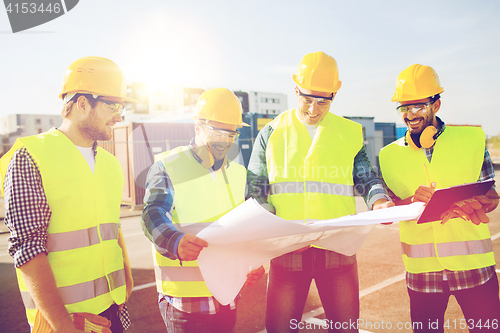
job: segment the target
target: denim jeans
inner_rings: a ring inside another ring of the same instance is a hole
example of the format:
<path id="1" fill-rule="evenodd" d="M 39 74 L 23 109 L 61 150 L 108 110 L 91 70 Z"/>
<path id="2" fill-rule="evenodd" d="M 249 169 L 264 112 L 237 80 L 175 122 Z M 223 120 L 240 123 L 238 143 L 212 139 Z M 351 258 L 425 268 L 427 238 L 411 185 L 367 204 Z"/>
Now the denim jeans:
<path id="1" fill-rule="evenodd" d="M 469 332 L 498 332 L 500 328 L 500 302 L 498 296 L 498 279 L 495 273 L 486 283 L 474 288 L 452 291 L 451 292 L 447 282 L 443 283 L 443 293 L 423 293 L 408 289 L 408 294 L 410 297 L 410 312 L 414 332 L 425 332 L 440 333 L 444 331 L 444 326 L 452 332 L 461 329 L 469 328 Z M 448 301 L 450 295 L 454 295 L 464 315 L 465 319 L 451 318 L 444 323 L 444 315 L 448 306 Z M 490 327 L 484 327 L 487 320 Z"/>
<path id="2" fill-rule="evenodd" d="M 159 304 L 159 308 L 167 329 L 167 332 L 172 333 L 233 333 L 236 322 L 236 309 L 231 310 L 230 306 L 222 306 L 216 314 L 211 314 L 189 313 L 181 311 L 176 308 L 165 299 L 162 299 Z"/>
<path id="3" fill-rule="evenodd" d="M 268 280 L 266 315 L 266 330 L 270 333 L 298 332 L 297 325 L 301 320 L 311 282 L 314 278 L 328 323 L 329 332 L 359 332 L 349 324 L 357 321 L 359 317 L 359 286 L 356 262 L 348 266 L 343 266 L 336 268 L 313 267 L 310 263 L 304 263 L 304 267 L 308 268 L 301 271 L 288 271 L 271 262 Z M 345 329 L 335 330 L 335 322 L 340 327 L 344 326 Z"/>

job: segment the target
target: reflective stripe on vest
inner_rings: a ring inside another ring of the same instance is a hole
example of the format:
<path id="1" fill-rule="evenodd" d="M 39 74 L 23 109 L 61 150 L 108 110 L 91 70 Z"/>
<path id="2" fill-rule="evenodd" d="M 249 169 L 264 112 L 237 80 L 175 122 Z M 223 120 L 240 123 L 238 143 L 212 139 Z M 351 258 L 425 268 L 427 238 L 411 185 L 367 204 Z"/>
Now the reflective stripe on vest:
<path id="1" fill-rule="evenodd" d="M 175 208 L 172 214 L 172 221 L 177 229 L 182 232 L 196 234 L 233 208 L 244 201 L 246 178 L 246 169 L 234 161 L 214 172 L 210 172 L 202 167 L 193 157 L 188 147 L 179 147 L 169 152 L 160 154 L 156 158 L 162 162 L 174 188 L 175 198 Z M 175 297 L 212 297 L 204 281 L 196 261 L 184 261 L 181 266 L 178 260 L 171 260 L 156 251 L 153 243 L 153 251 L 157 289 L 159 293 Z"/>
<path id="2" fill-rule="evenodd" d="M 97 227 L 93 227 L 86 229 L 73 231 L 62 233 L 49 234 L 47 238 L 47 243 L 46 245 L 49 252 L 64 251 L 99 244 L 100 241 Z M 118 239 L 118 225 L 115 223 L 107 223 L 99 226 L 103 241 L 108 240 L 113 240 Z"/>
<path id="3" fill-rule="evenodd" d="M 110 289 L 108 285 L 108 279 L 112 290 L 125 285 L 124 272 L 125 271 L 121 270 L 109 274 L 107 279 L 104 277 L 74 285 L 58 288 L 58 292 L 64 305 L 68 305 L 85 301 L 110 292 Z M 21 291 L 21 296 L 26 309 L 37 309 L 36 305 L 28 291 Z"/>
<path id="4" fill-rule="evenodd" d="M 389 188 L 401 199 L 405 199 L 413 195 L 419 186 L 428 182 L 424 167 L 428 169 L 430 181 L 436 182 L 438 189 L 477 181 L 479 177 L 484 159 L 484 133 L 480 128 L 472 127 L 455 127 L 448 126 L 435 143 L 431 162 L 429 163 L 422 149 L 415 149 L 404 145 L 404 139 L 398 140 L 383 148 L 380 153 L 380 164 L 383 177 Z M 442 226 L 439 221 L 419 224 L 414 221 L 403 221 L 399 224 L 403 261 L 408 272 L 417 273 L 440 271 L 446 269 L 454 271 L 475 269 L 490 266 L 495 264 L 488 226 L 484 224 L 476 225 L 456 217 Z"/>
<path id="5" fill-rule="evenodd" d="M 485 239 L 483 240 L 479 240 L 459 242 L 442 243 L 436 244 L 432 243 L 412 245 L 408 244 L 402 242 L 402 253 L 411 258 L 417 258 L 436 257 L 435 249 L 434 246 L 436 246 L 440 257 L 458 256 L 478 254 L 484 254 L 492 251 L 493 249 L 491 239 Z"/>
<path id="6" fill-rule="evenodd" d="M 330 219 L 355 213 L 353 169 L 355 157 L 363 146 L 362 126 L 347 119 L 328 113 L 318 125 L 314 138 L 311 139 L 309 132 L 296 116 L 296 110 L 288 110 L 277 117 L 269 124 L 273 129 L 266 148 L 266 158 L 270 187 L 269 202 L 275 207 L 277 216 L 289 220 Z"/>
<path id="7" fill-rule="evenodd" d="M 350 185 L 339 184 L 314 181 L 305 181 L 305 192 L 304 189 L 304 182 L 286 182 L 274 183 L 270 185 L 270 195 L 289 193 L 303 193 L 307 192 L 337 195 L 348 196 L 354 196 L 354 187 Z"/>
<path id="8" fill-rule="evenodd" d="M 47 246 L 49 252 L 47 258 L 53 272 L 55 281 L 68 313 L 80 312 L 99 313 L 105 310 L 114 303 L 124 304 L 126 291 L 124 276 L 123 254 L 118 242 L 119 218 L 123 184 L 123 173 L 117 159 L 109 153 L 98 147 L 95 157 L 95 169 L 93 173 L 78 149 L 66 136 L 55 129 L 38 135 L 18 139 L 10 151 L 0 160 L 1 174 L 5 175 L 8 165 L 15 151 L 24 146 L 32 157 L 41 174 L 45 194 L 52 213 L 48 227 Z M 20 291 L 24 294 L 28 289 L 19 270 L 16 269 Z M 28 322 L 33 325 L 35 311 L 27 307 Z M 32 302 L 23 297 L 30 308 Z"/>

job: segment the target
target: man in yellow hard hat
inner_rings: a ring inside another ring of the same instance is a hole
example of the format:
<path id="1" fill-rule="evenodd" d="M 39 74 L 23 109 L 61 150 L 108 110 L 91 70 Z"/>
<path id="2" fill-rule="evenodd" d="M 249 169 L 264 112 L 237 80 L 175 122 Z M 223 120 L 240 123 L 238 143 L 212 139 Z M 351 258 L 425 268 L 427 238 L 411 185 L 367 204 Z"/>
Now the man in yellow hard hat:
<path id="1" fill-rule="evenodd" d="M 369 162 L 363 142 L 362 126 L 328 111 L 340 87 L 337 63 L 334 58 L 322 52 L 315 52 L 303 57 L 293 78 L 296 85 L 295 92 L 299 107 L 284 112 L 263 128 L 257 136 L 248 167 L 248 177 L 249 195 L 263 204 L 271 204 L 275 209 L 276 215 L 288 220 L 299 220 L 304 222 L 321 219 L 330 219 L 355 213 L 354 187 L 363 196 L 369 209 L 378 209 L 393 205 L 385 192 L 381 181 Z M 341 328 L 346 331 L 358 331 L 356 322 L 359 317 L 359 290 L 356 259 L 355 255 L 349 256 L 316 247 L 308 247 L 276 258 L 271 261 L 268 284 L 266 315 L 266 332 L 283 332 L 296 331 L 301 319 L 311 281 L 315 280 L 330 329 Z"/>
<path id="2" fill-rule="evenodd" d="M 474 197 L 456 203 L 437 221 L 419 224 L 415 221 L 403 221 L 399 223 L 402 255 L 406 270 L 407 289 L 410 299 L 410 310 L 414 332 L 443 332 L 444 327 L 452 327 L 451 331 L 468 327 L 471 332 L 497 331 L 500 318 L 499 288 L 495 267 L 495 260 L 488 225 L 489 219 L 486 214 L 498 206 L 498 195 L 493 186 L 486 195 Z M 420 201 L 427 203 L 436 189 L 494 178 L 494 170 L 488 151 L 485 146 L 485 135 L 480 127 L 461 126 L 448 126 L 436 115 L 442 105 L 440 95 L 444 90 L 434 69 L 428 66 L 414 64 L 401 72 L 397 80 L 393 102 L 398 102 L 397 110 L 408 128 L 404 137 L 383 148 L 380 153 L 380 164 L 383 177 L 397 205 Z M 462 309 L 466 320 L 444 322 L 444 316 L 450 295 L 454 295 Z"/>
<path id="3" fill-rule="evenodd" d="M 194 235 L 245 200 L 246 184 L 246 169 L 227 155 L 240 133 L 236 130 L 242 126 L 249 126 L 242 121 L 242 109 L 240 101 L 231 91 L 221 88 L 204 91 L 196 105 L 195 128 L 195 137 L 188 146 L 182 146 L 155 156 L 157 162 L 150 168 L 146 182 L 145 207 L 140 220 L 145 234 L 153 242 L 155 271 L 160 310 L 168 332 L 233 332 L 236 321 L 236 300 L 225 306 L 221 305 L 212 295 L 205 284 L 196 260 L 203 248 L 211 245 Z M 261 278 L 265 269 L 261 267 L 248 275 L 247 285 L 251 285 Z"/>
<path id="4" fill-rule="evenodd" d="M 61 126 L 34 136 L 19 138 L 11 149 L 0 161 L 2 190 L 4 194 L 6 210 L 5 221 L 11 232 L 9 240 L 9 253 L 14 257 L 18 280 L 29 323 L 33 328 L 37 317 L 37 327 L 43 327 L 39 320 L 48 322 L 53 332 L 82 332 L 73 325 L 70 313 L 82 313 L 84 318 L 106 317 L 104 322 L 98 320 L 98 325 L 109 326 L 110 320 L 112 333 L 124 331 L 121 318 L 128 324 L 128 315 L 124 305 L 133 288 L 132 278 L 119 218 L 123 182 L 123 173 L 117 158 L 97 146 L 97 140 L 111 140 L 113 126 L 120 120 L 124 102 L 132 100 L 126 97 L 125 81 L 119 67 L 109 59 L 97 57 L 84 57 L 74 62 L 67 68 L 60 97 L 64 102 Z"/>

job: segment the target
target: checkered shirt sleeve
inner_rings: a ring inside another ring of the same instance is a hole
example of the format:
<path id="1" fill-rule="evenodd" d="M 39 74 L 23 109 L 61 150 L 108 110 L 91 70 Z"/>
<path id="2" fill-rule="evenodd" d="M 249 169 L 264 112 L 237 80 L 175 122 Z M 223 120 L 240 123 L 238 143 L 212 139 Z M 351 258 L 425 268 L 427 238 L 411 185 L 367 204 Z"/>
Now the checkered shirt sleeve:
<path id="1" fill-rule="evenodd" d="M 5 178 L 4 192 L 5 194 L 5 222 L 12 235 L 8 238 L 9 246 L 9 253 L 14 259 L 15 266 L 18 267 L 22 266 L 40 253 L 48 253 L 46 246 L 47 232 L 49 223 L 51 216 L 51 212 L 44 192 L 41 175 L 35 162 L 24 146 L 15 152 L 9 164 Z"/>
<path id="2" fill-rule="evenodd" d="M 141 215 L 141 226 L 147 238 L 154 244 L 157 251 L 164 256 L 173 260 L 178 259 L 177 247 L 184 233 L 178 231 L 171 220 L 174 207 L 173 205 L 174 199 L 174 188 L 172 183 L 162 162 L 158 161 L 152 165 L 148 173 L 145 186 L 146 190 L 144 200 L 145 207 Z"/>

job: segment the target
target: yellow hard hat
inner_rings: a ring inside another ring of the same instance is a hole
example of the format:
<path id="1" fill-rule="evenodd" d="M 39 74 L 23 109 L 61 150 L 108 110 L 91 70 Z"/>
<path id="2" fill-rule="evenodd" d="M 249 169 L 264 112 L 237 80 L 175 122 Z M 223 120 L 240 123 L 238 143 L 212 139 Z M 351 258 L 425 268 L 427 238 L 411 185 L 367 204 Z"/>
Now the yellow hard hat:
<path id="1" fill-rule="evenodd" d="M 125 102 L 137 102 L 136 100 L 126 97 L 126 82 L 120 69 L 116 64 L 107 58 L 97 57 L 83 57 L 70 64 L 66 71 L 64 76 L 62 90 L 59 96 L 62 100 L 65 94 L 83 93 L 120 98 Z"/>
<path id="2" fill-rule="evenodd" d="M 311 90 L 325 92 L 337 92 L 341 86 L 341 82 L 338 77 L 338 66 L 336 60 L 323 52 L 316 52 L 314 53 L 310 53 L 304 56 L 299 64 L 296 72 L 293 76 L 294 81 L 300 88 Z"/>
<path id="3" fill-rule="evenodd" d="M 444 90 L 441 86 L 438 74 L 431 67 L 418 64 L 414 64 L 405 69 L 399 74 L 396 85 L 396 90 L 391 101 L 394 102 L 399 102 L 424 99 L 444 92 Z"/>
<path id="4" fill-rule="evenodd" d="M 242 109 L 241 102 L 235 94 L 229 90 L 224 88 L 216 88 L 204 91 L 197 101 L 195 119 L 202 119 L 240 126 L 250 126 L 242 121 Z"/>

